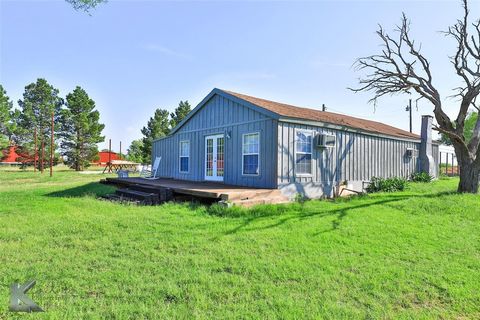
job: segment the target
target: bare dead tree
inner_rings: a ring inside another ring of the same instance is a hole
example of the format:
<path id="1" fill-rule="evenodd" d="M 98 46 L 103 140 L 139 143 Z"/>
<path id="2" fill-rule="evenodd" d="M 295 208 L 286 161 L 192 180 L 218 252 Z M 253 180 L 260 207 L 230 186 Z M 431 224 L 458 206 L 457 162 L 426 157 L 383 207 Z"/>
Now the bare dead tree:
<path id="1" fill-rule="evenodd" d="M 460 182 L 457 191 L 474 193 L 478 192 L 480 177 L 480 118 L 476 123 L 471 141 L 466 141 L 464 134 L 465 119 L 470 108 L 480 111 L 476 101 L 480 91 L 480 20 L 470 24 L 469 19 L 468 0 L 463 0 L 463 18 L 459 20 L 443 34 L 456 40 L 457 46 L 455 56 L 449 57 L 456 73 L 462 79 L 462 86 L 454 89 L 459 105 L 457 118 L 452 121 L 443 109 L 440 93 L 433 84 L 433 79 L 429 62 L 421 52 L 421 46 L 416 44 L 410 37 L 410 22 L 404 13 L 400 24 L 395 30 L 399 37 L 392 37 L 380 26 L 377 33 L 382 42 L 382 50 L 380 54 L 360 58 L 356 61 L 355 66 L 357 71 L 367 70 L 367 75 L 360 79 L 358 88 L 350 89 L 355 92 L 366 91 L 373 92 L 375 96 L 369 101 L 376 104 L 378 98 L 388 95 L 405 93 L 416 94 L 432 103 L 436 122 L 434 129 L 448 136 L 452 141 L 460 168 Z M 473 30 L 471 36 L 468 30 Z"/>

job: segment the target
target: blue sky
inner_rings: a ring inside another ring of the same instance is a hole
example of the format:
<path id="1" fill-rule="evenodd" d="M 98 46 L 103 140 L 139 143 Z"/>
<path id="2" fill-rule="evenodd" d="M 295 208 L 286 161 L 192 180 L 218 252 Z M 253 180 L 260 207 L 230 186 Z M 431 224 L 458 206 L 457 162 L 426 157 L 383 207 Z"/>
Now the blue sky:
<path id="1" fill-rule="evenodd" d="M 439 33 L 461 16 L 460 1 L 392 1 L 230 2 L 117 1 L 113 0 L 99 7 L 89 15 L 74 10 L 65 1 L 18 1 L 0 0 L 0 82 L 14 101 L 20 99 L 25 86 L 39 77 L 45 78 L 65 95 L 77 85 L 82 86 L 96 102 L 106 128 L 104 132 L 117 149 L 120 140 L 126 145 L 141 136 L 140 130 L 156 108 L 174 109 L 180 100 L 189 100 L 194 106 L 212 89 L 216 87 L 300 106 L 319 108 L 324 102 L 329 110 L 383 122 L 408 130 L 408 116 L 404 109 L 409 96 L 387 97 L 380 101 L 376 110 L 368 103 L 369 94 L 354 94 L 345 88 L 355 85 L 359 75 L 350 67 L 356 58 L 378 52 L 379 44 L 375 31 L 379 22 L 389 31 L 399 22 L 402 10 L 412 19 L 412 36 L 422 43 L 422 51 L 431 61 L 435 83 L 445 98 L 458 83 L 447 58 L 455 51 L 454 43 Z M 419 132 L 421 114 L 431 114 L 432 107 L 426 102 L 420 102 L 418 111 L 414 112 L 414 131 Z M 472 17 L 480 17 L 480 1 L 472 1 Z M 455 100 L 446 99 L 450 112 L 455 111 Z"/>

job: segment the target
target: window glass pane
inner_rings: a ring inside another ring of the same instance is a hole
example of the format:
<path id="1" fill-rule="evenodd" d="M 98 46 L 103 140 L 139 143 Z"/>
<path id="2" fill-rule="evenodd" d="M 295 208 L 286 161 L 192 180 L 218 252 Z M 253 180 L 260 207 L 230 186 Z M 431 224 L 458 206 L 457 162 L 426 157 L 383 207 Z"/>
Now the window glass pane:
<path id="1" fill-rule="evenodd" d="M 258 155 L 244 155 L 243 158 L 243 173 L 246 174 L 258 174 L 259 172 L 259 165 L 258 161 L 259 157 Z"/>
<path id="2" fill-rule="evenodd" d="M 259 137 L 259 133 L 252 133 L 243 135 L 242 147 L 243 157 L 243 174 L 252 174 L 254 175 L 259 174 L 259 146 L 260 142 Z"/>
<path id="3" fill-rule="evenodd" d="M 258 132 L 253 134 L 247 134 L 243 136 L 242 152 L 245 154 L 258 153 L 259 151 L 259 136 Z"/>
<path id="4" fill-rule="evenodd" d="M 311 154 L 307 154 L 297 153 L 296 156 L 296 173 L 303 174 L 311 174 L 312 172 L 312 168 L 311 164 L 312 164 L 311 158 L 312 156 Z"/>
<path id="5" fill-rule="evenodd" d="M 296 152 L 309 153 L 313 152 L 312 151 L 312 133 L 308 132 L 297 131 L 296 134 Z"/>
<path id="6" fill-rule="evenodd" d="M 189 141 L 184 141 L 180 142 L 180 156 L 184 156 L 187 157 L 189 156 L 190 146 L 188 145 L 190 145 Z"/>
<path id="7" fill-rule="evenodd" d="M 181 157 L 180 160 L 180 171 L 184 172 L 188 172 L 189 168 L 188 169 L 189 163 L 189 158 L 187 157 Z"/>

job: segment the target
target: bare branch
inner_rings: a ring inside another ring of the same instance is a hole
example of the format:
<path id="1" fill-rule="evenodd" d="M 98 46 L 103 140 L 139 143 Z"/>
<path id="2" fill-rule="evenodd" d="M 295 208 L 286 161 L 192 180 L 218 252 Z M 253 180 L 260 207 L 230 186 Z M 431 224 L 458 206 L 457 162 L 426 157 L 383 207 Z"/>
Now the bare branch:
<path id="1" fill-rule="evenodd" d="M 468 154 L 473 158 L 478 151 L 480 156 L 480 121 L 476 126 L 471 141 L 467 144 L 463 133 L 466 117 L 470 108 L 473 108 L 480 112 L 480 106 L 476 104 L 476 99 L 480 93 L 480 19 L 470 25 L 467 0 L 462 0 L 463 8 L 463 16 L 443 34 L 454 39 L 456 43 L 456 52 L 450 59 L 456 73 L 463 81 L 462 86 L 454 89 L 456 93 L 452 96 L 460 99 L 460 106 L 454 124 L 443 109 L 440 94 L 433 84 L 433 77 L 430 64 L 426 57 L 421 53 L 421 46 L 416 44 L 410 36 L 410 22 L 404 13 L 402 16 L 401 23 L 395 27 L 395 37 L 389 35 L 380 25 L 377 34 L 381 40 L 382 48 L 380 54 L 364 57 L 357 60 L 355 64 L 356 70 L 368 72 L 359 81 L 359 87 L 351 90 L 355 92 L 366 91 L 373 92 L 373 97 L 369 101 L 374 103 L 383 96 L 405 93 L 410 94 L 415 93 L 431 102 L 437 123 L 436 130 L 449 136 L 463 154 Z M 469 34 L 469 25 L 473 33 Z"/>

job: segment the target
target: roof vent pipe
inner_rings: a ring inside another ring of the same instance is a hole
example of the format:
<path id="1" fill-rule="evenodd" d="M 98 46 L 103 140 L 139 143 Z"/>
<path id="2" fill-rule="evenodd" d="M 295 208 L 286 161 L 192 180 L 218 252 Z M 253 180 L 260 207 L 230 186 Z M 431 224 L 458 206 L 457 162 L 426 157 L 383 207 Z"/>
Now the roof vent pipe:
<path id="1" fill-rule="evenodd" d="M 432 144 L 432 127 L 433 117 L 429 115 L 422 115 L 421 132 L 421 139 L 419 159 L 419 171 L 429 173 L 431 176 L 435 176 L 435 162 L 433 157 Z"/>

